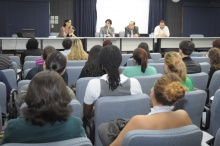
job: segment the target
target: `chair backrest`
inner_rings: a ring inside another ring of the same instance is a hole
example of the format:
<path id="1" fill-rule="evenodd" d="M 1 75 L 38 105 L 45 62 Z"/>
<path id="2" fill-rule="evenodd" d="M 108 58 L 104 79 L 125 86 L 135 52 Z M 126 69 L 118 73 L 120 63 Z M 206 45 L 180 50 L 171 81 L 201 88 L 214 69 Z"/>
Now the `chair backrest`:
<path id="1" fill-rule="evenodd" d="M 220 146 L 220 128 L 219 128 L 215 137 L 214 146 Z"/>
<path id="2" fill-rule="evenodd" d="M 95 143 L 97 146 L 101 146 L 102 145 L 98 135 L 98 126 L 103 123 L 108 122 L 115 119 L 120 118 L 124 118 L 129 119 L 135 115 L 145 115 L 149 113 L 150 111 L 150 100 L 149 96 L 145 94 L 140 94 L 142 95 L 138 95 L 118 96 L 109 96 L 98 98 L 96 102 L 95 103 L 94 120 L 95 124 Z"/>
<path id="3" fill-rule="evenodd" d="M 127 67 L 125 66 L 120 66 L 119 69 L 119 74 L 122 74 L 123 72 Z"/>
<path id="4" fill-rule="evenodd" d="M 208 77 L 209 77 L 207 73 L 203 72 L 199 73 L 191 74 L 187 74 L 187 76 L 191 77 L 191 78 L 193 81 L 194 88 L 195 87 L 202 90 L 206 90 L 206 86 L 208 81 Z"/>
<path id="5" fill-rule="evenodd" d="M 186 111 L 191 119 L 193 124 L 198 125 L 196 126 L 200 127 L 200 122 L 202 117 L 202 113 L 205 105 L 207 95 L 205 91 L 201 90 L 198 90 L 194 91 L 186 92 L 185 97 L 177 102 L 175 106 L 174 110 L 177 110 L 182 109 Z"/>
<path id="6" fill-rule="evenodd" d="M 193 125 L 188 125 L 190 126 L 185 126 L 177 128 L 164 130 L 132 130 L 125 134 L 123 141 L 122 146 L 163 146 L 161 145 L 168 146 L 197 146 L 201 145 L 202 138 L 203 134 L 202 132 L 197 126 Z"/>
<path id="7" fill-rule="evenodd" d="M 81 66 L 85 66 L 85 64 L 87 60 L 68 60 L 67 63 L 67 65 L 65 66 L 70 67 Z"/>
<path id="8" fill-rule="evenodd" d="M 25 85 L 29 84 L 31 80 L 22 80 L 18 82 L 18 85 L 17 90 L 20 90 L 22 86 L 23 87 Z"/>
<path id="9" fill-rule="evenodd" d="M 203 63 L 199 63 L 201 67 L 201 71 L 207 73 L 209 73 L 210 68 L 210 64 L 206 62 L 201 62 Z"/>
<path id="10" fill-rule="evenodd" d="M 2 82 L 0 82 L 0 100 L 1 112 L 5 114 L 7 113 L 7 96 L 6 87 L 4 83 Z"/>
<path id="11" fill-rule="evenodd" d="M 209 53 L 207 52 L 194 52 L 189 56 L 194 57 L 203 57 L 203 55 L 207 55 Z"/>
<path id="12" fill-rule="evenodd" d="M 71 85 L 76 83 L 79 77 L 82 70 L 83 66 L 74 66 L 76 67 L 71 66 L 71 68 L 69 65 L 67 68 L 66 66 L 66 70 L 68 75 L 68 85 Z"/>
<path id="13" fill-rule="evenodd" d="M 17 64 L 17 68 L 20 69 L 21 67 L 20 63 L 21 64 L 20 62 L 20 58 L 17 56 L 9 56 L 10 59 Z"/>
<path id="14" fill-rule="evenodd" d="M 154 63 L 158 63 L 159 59 L 162 57 L 160 53 L 150 53 L 152 59 Z"/>
<path id="15" fill-rule="evenodd" d="M 164 63 L 164 58 L 160 58 L 158 61 L 158 63 Z"/>
<path id="16" fill-rule="evenodd" d="M 88 85 L 88 82 L 92 79 L 97 78 L 99 77 L 84 77 L 86 78 L 81 78 L 77 80 L 76 85 L 76 99 L 81 103 L 79 104 L 83 105 L 84 98 L 87 85 Z"/>
<path id="17" fill-rule="evenodd" d="M 95 35 L 95 37 L 100 37 L 100 33 L 98 32 L 96 32 Z"/>
<path id="18" fill-rule="evenodd" d="M 36 62 L 34 61 L 25 61 L 23 67 L 23 71 L 24 71 L 28 69 L 32 69 L 32 68 L 36 67 Z"/>
<path id="19" fill-rule="evenodd" d="M 142 92 L 145 94 L 150 95 L 150 92 L 155 83 L 156 83 L 157 79 L 158 79 L 163 75 L 161 74 L 154 74 L 156 75 L 144 76 L 137 76 L 133 78 L 136 78 L 139 82 L 141 86 L 142 90 Z"/>
<path id="20" fill-rule="evenodd" d="M 18 68 L 17 63 L 13 61 L 12 60 L 12 64 L 15 72 L 17 75 Z"/>
<path id="21" fill-rule="evenodd" d="M 80 138 L 76 138 L 60 141 L 56 142 L 42 143 L 34 143 L 36 144 L 32 143 L 9 143 L 1 145 L 3 146 L 92 146 L 92 144 L 90 140 L 88 138 L 84 137 L 78 137 Z"/>
<path id="22" fill-rule="evenodd" d="M 4 69 L 6 70 L 2 70 L 2 71 L 6 77 L 8 81 L 12 88 L 17 89 L 17 82 L 16 78 L 17 76 L 16 72 L 12 69 Z"/>
<path id="23" fill-rule="evenodd" d="M 124 37 L 125 35 L 125 31 L 120 31 L 119 33 L 119 37 Z"/>
<path id="24" fill-rule="evenodd" d="M 124 66 L 128 60 L 133 54 L 122 54 L 122 61 L 120 66 Z"/>
<path id="25" fill-rule="evenodd" d="M 28 61 L 37 61 L 35 60 L 43 57 L 39 56 L 26 56 L 25 58 L 25 62 Z"/>
<path id="26" fill-rule="evenodd" d="M 157 71 L 157 73 L 161 74 L 165 74 L 164 67 L 164 63 L 149 63 L 149 65 L 155 67 Z"/>
<path id="27" fill-rule="evenodd" d="M 219 89 L 220 85 L 220 70 L 216 71 L 215 71 L 211 79 L 209 87 L 209 97 L 214 96 L 215 92 Z"/>
<path id="28" fill-rule="evenodd" d="M 127 66 L 134 66 L 135 65 L 134 62 L 133 58 L 129 58 L 127 61 Z M 155 62 L 151 59 L 148 59 L 148 63 L 153 63 Z"/>
<path id="29" fill-rule="evenodd" d="M 27 75 L 31 69 L 31 68 L 24 70 L 23 79 L 25 79 Z"/>
<path id="30" fill-rule="evenodd" d="M 206 62 L 209 63 L 209 58 L 207 57 L 191 57 L 192 59 L 193 60 L 198 63 Z"/>
<path id="31" fill-rule="evenodd" d="M 0 116 L 0 127 L 2 130 L 2 116 Z M 1 110 L 1 105 L 0 108 L 0 113 L 2 113 Z"/>
<path id="32" fill-rule="evenodd" d="M 50 36 L 54 36 L 58 37 L 59 33 L 60 32 L 50 32 Z"/>
<path id="33" fill-rule="evenodd" d="M 211 115 L 210 122 L 210 126 L 208 130 L 209 133 L 214 136 L 215 134 L 216 136 L 217 131 L 220 127 L 220 89 L 218 89 L 215 93 L 214 98 L 211 104 Z"/>
<path id="34" fill-rule="evenodd" d="M 202 34 L 190 34 L 190 37 L 195 38 L 200 37 L 204 37 L 204 35 Z"/>

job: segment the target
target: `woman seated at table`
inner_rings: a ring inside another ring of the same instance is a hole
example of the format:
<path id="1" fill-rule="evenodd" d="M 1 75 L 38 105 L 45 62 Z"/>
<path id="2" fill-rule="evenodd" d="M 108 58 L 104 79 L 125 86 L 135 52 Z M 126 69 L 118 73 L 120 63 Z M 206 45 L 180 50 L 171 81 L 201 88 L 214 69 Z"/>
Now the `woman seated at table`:
<path id="1" fill-rule="evenodd" d="M 157 74 L 157 70 L 153 67 L 148 65 L 148 58 L 147 53 L 144 49 L 140 48 L 138 48 L 134 50 L 133 55 L 134 62 L 135 66 L 129 67 L 128 67 L 123 71 L 123 75 L 127 76 L 128 77 L 141 76 L 145 76 Z"/>
<path id="2" fill-rule="evenodd" d="M 173 74 L 167 74 L 159 78 L 152 89 L 150 94 L 152 107 L 151 112 L 147 115 L 138 115 L 133 117 L 127 124 L 123 129 L 115 140 L 111 144 L 111 139 L 110 137 L 109 139 L 107 127 L 108 129 L 108 124 L 102 124 L 99 128 L 99 135 L 104 146 L 108 145 L 113 146 L 121 146 L 122 144 L 123 139 L 126 133 L 132 130 L 139 130 L 143 129 L 150 130 L 162 130 L 176 128 L 184 126 L 191 125 L 192 124 L 191 120 L 186 111 L 182 110 L 172 111 L 174 104 L 185 96 L 186 87 L 181 84 L 180 81 L 179 77 Z"/>
<path id="3" fill-rule="evenodd" d="M 42 143 L 60 141 L 80 137 L 85 137 L 85 132 L 82 126 L 82 122 L 80 118 L 69 116 L 72 111 L 68 104 L 72 100 L 66 89 L 66 85 L 61 76 L 54 71 L 48 70 L 47 71 L 43 71 L 35 75 L 31 81 L 28 87 L 27 93 L 24 98 L 28 108 L 23 108 L 23 113 L 24 117 L 19 117 L 15 119 L 10 120 L 6 125 L 2 142 L 2 144 L 9 143 Z"/>
<path id="4" fill-rule="evenodd" d="M 72 25 L 71 23 L 72 23 L 70 19 L 66 19 L 65 21 L 64 19 L 64 24 L 63 25 L 60 29 L 58 37 L 76 37 L 74 34 L 75 29 Z"/>

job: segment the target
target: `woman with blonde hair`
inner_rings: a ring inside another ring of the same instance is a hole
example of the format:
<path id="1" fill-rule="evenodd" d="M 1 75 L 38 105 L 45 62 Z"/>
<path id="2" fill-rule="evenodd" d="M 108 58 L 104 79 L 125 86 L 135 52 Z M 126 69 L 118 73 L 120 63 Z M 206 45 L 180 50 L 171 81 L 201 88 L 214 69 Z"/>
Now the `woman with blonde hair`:
<path id="1" fill-rule="evenodd" d="M 72 44 L 70 53 L 68 54 L 67 55 L 67 60 L 88 60 L 88 54 L 84 51 L 82 43 L 80 39 L 76 38 L 77 39 L 74 39 Z"/>
<path id="2" fill-rule="evenodd" d="M 191 78 L 187 76 L 187 72 L 185 64 L 182 60 L 182 59 L 179 53 L 175 52 L 171 52 L 173 51 L 166 53 L 164 57 L 164 64 L 165 72 L 168 73 L 173 73 L 177 75 L 181 79 L 181 83 L 187 87 L 189 91 L 192 91 L 194 87 L 193 82 Z"/>

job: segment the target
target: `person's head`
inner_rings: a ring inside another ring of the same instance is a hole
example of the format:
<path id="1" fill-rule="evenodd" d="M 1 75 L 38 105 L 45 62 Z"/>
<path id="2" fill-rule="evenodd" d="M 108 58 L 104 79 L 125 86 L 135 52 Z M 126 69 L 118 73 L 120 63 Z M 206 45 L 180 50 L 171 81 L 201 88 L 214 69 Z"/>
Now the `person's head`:
<path id="1" fill-rule="evenodd" d="M 114 45 L 108 45 L 110 46 L 105 46 L 101 51 L 100 53 L 100 57 L 99 62 L 101 65 L 106 71 L 108 75 L 108 79 L 109 87 L 111 90 L 114 90 L 119 86 L 120 82 L 119 67 L 121 63 L 122 59 L 122 56 L 120 51 L 118 47 Z"/>
<path id="2" fill-rule="evenodd" d="M 54 52 L 56 52 L 56 49 L 52 46 L 46 46 L 43 51 L 42 57 L 45 62 L 47 58 L 47 57 Z"/>
<path id="3" fill-rule="evenodd" d="M 26 45 L 26 49 L 29 50 L 34 49 L 38 49 L 38 44 L 39 44 L 37 40 L 35 38 L 31 38 L 27 41 Z"/>
<path id="4" fill-rule="evenodd" d="M 182 60 L 181 55 L 180 57 L 179 53 L 175 52 L 171 52 L 173 51 L 166 53 L 164 57 L 164 62 L 165 72 L 168 73 L 173 73 L 178 75 L 182 81 L 186 81 L 186 68 L 185 64 Z"/>
<path id="5" fill-rule="evenodd" d="M 112 24 L 112 20 L 111 19 L 107 19 L 105 22 L 105 26 L 108 27 L 110 27 Z"/>
<path id="6" fill-rule="evenodd" d="M 103 42 L 103 47 L 107 46 L 108 45 L 112 45 L 112 44 L 111 40 L 107 39 L 106 38 Z"/>
<path id="7" fill-rule="evenodd" d="M 84 51 L 82 43 L 80 39 L 77 38 L 73 40 L 72 43 L 71 50 L 69 54 L 67 55 L 67 59 L 70 60 L 85 60 L 81 58 L 86 58 L 82 55 L 85 55 L 85 51 Z"/>
<path id="8" fill-rule="evenodd" d="M 220 70 L 220 49 L 218 48 L 211 48 L 208 52 L 208 56 L 210 60 L 210 65 L 214 67 L 216 70 Z"/>
<path id="9" fill-rule="evenodd" d="M 141 65 L 141 72 L 145 73 L 145 71 L 147 67 L 148 62 L 147 53 L 144 49 L 140 48 L 138 48 L 134 50 L 133 53 L 133 57 L 136 63 L 136 64 Z"/>
<path id="10" fill-rule="evenodd" d="M 138 46 L 138 48 L 140 48 L 144 49 L 147 53 L 148 60 L 149 59 L 151 59 L 149 48 L 148 44 L 144 42 L 141 42 Z"/>
<path id="11" fill-rule="evenodd" d="M 66 58 L 61 52 L 57 51 L 49 55 L 43 65 L 45 71 L 46 70 L 53 70 L 57 72 L 58 74 L 62 75 L 64 74 L 67 62 Z"/>
<path id="12" fill-rule="evenodd" d="M 65 19 L 64 22 L 63 27 L 71 27 L 72 23 L 71 19 Z"/>
<path id="13" fill-rule="evenodd" d="M 47 71 L 42 71 L 35 75 L 29 84 L 27 92 L 24 98 L 25 101 L 27 105 L 27 108 L 23 108 L 24 117 L 32 122 L 32 124 L 42 126 L 46 124 L 52 124 L 56 122 L 57 121 L 65 121 L 71 113 L 71 109 L 72 108 L 68 107 L 68 103 L 72 100 L 66 89 L 66 85 L 62 78 L 59 74 L 54 71 L 46 70 Z"/>
<path id="14" fill-rule="evenodd" d="M 151 91 L 151 101 L 153 105 L 153 106 L 158 105 L 166 106 L 170 106 L 174 105 L 177 101 L 185 96 L 186 87 L 181 84 L 181 81 L 179 77 L 174 74 L 166 74 L 164 75 L 158 79 Z"/>
<path id="15" fill-rule="evenodd" d="M 188 40 L 184 40 L 180 42 L 179 47 L 179 52 L 181 56 L 188 55 L 186 56 L 190 56 L 193 52 L 195 47 L 195 45 L 192 41 Z"/>
<path id="16" fill-rule="evenodd" d="M 217 39 L 213 41 L 212 46 L 213 47 L 220 49 L 220 39 Z"/>
<path id="17" fill-rule="evenodd" d="M 135 22 L 134 21 L 130 21 L 129 25 L 128 25 L 130 30 L 134 29 L 135 25 Z"/>
<path id="18" fill-rule="evenodd" d="M 72 40 L 69 38 L 65 38 L 62 43 L 62 45 L 65 50 L 69 50 L 71 48 L 72 44 Z"/>
<path id="19" fill-rule="evenodd" d="M 162 29 L 165 27 L 165 21 L 163 20 L 161 20 L 159 25 L 161 30 Z"/>

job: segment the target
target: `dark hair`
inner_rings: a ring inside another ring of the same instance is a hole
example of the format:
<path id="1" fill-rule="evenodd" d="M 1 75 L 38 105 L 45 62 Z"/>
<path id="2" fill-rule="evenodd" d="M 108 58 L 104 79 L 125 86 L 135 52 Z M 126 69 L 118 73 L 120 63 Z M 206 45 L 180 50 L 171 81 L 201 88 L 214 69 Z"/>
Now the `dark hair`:
<path id="1" fill-rule="evenodd" d="M 61 52 L 57 51 L 53 53 L 48 56 L 45 63 L 46 65 L 46 69 L 53 70 L 60 74 L 63 72 L 66 67 L 67 62 L 66 58 Z"/>
<path id="2" fill-rule="evenodd" d="M 138 64 L 139 65 L 141 65 L 141 72 L 145 73 L 145 71 L 147 67 L 148 61 L 147 54 L 145 50 L 141 48 L 136 48 L 138 49 L 135 49 L 133 53 L 133 57 L 136 61 Z"/>
<path id="3" fill-rule="evenodd" d="M 186 55 L 191 55 L 194 50 L 195 46 L 195 45 L 192 41 L 186 40 L 182 40 L 184 41 L 181 41 L 179 45 L 179 49 L 181 49 L 183 54 Z"/>
<path id="4" fill-rule="evenodd" d="M 122 61 L 122 56 L 120 51 L 118 47 L 114 45 L 108 45 L 103 48 L 100 53 L 100 57 L 99 61 L 102 66 L 107 71 L 108 77 L 109 89 L 114 90 L 119 86 L 120 82 L 119 67 Z"/>
<path id="5" fill-rule="evenodd" d="M 29 50 L 34 49 L 38 49 L 38 44 L 39 44 L 37 40 L 34 38 L 32 38 L 28 40 L 26 44 L 26 49 Z"/>
<path id="6" fill-rule="evenodd" d="M 102 68 L 99 62 L 100 51 L 104 48 L 103 47 L 99 45 L 96 45 L 92 47 L 89 53 L 88 61 L 86 63 L 84 68 L 86 73 L 87 72 L 89 75 L 89 76 L 93 77 L 102 76 L 104 74 L 104 70 L 102 70 Z"/>
<path id="7" fill-rule="evenodd" d="M 72 40 L 69 38 L 65 38 L 62 43 L 62 45 L 65 50 L 69 50 L 71 48 L 72 44 Z"/>
<path id="8" fill-rule="evenodd" d="M 147 54 L 147 58 L 150 59 L 151 59 L 151 57 L 148 44 L 144 42 L 141 42 L 138 46 L 138 48 L 141 48 L 145 50 Z"/>
<path id="9" fill-rule="evenodd" d="M 154 86 L 154 92 L 155 98 L 157 101 L 158 102 L 165 106 L 167 105 L 170 106 L 177 102 L 177 101 L 185 96 L 186 87 L 181 84 L 181 81 L 179 77 L 174 74 L 166 74 L 164 75 L 158 79 Z"/>
<path id="10" fill-rule="evenodd" d="M 66 22 L 70 21 L 72 19 L 65 19 L 64 22 L 63 27 L 67 26 L 66 25 Z"/>
<path id="11" fill-rule="evenodd" d="M 108 45 L 112 45 L 112 44 L 111 40 L 107 39 L 106 38 L 103 42 L 103 47 Z"/>
<path id="12" fill-rule="evenodd" d="M 210 65 L 216 69 L 216 70 L 220 70 L 220 49 L 218 48 L 211 48 L 208 52 L 208 56 L 210 60 Z"/>
<path id="13" fill-rule="evenodd" d="M 132 24 L 135 25 L 135 22 L 134 21 L 130 21 L 134 23 Z"/>
<path id="14" fill-rule="evenodd" d="M 24 115 L 27 120 L 31 120 L 32 124 L 42 126 L 49 123 L 53 124 L 57 121 L 62 122 L 60 121 L 65 121 L 69 116 L 71 112 L 71 108 L 67 106 L 69 105 L 68 104 L 71 100 L 71 98 L 67 91 L 65 82 L 63 80 L 60 75 L 53 71 L 47 71 L 49 70 L 45 71 L 42 71 L 35 75 L 29 84 L 27 92 L 24 98 L 25 101 L 28 106 L 25 108 L 23 110 Z"/>
<path id="15" fill-rule="evenodd" d="M 52 46 L 46 46 L 43 51 L 43 55 L 41 56 L 43 56 L 43 60 L 45 60 L 46 62 L 47 57 L 52 53 L 56 51 L 56 49 Z"/>
<path id="16" fill-rule="evenodd" d="M 105 22 L 105 23 L 108 22 L 109 22 L 111 26 L 112 24 L 112 20 L 111 19 L 107 19 Z"/>
<path id="17" fill-rule="evenodd" d="M 220 39 L 217 39 L 213 41 L 212 46 L 216 48 L 220 49 Z"/>
<path id="18" fill-rule="evenodd" d="M 165 20 L 161 20 L 160 23 L 164 23 L 165 25 Z"/>

